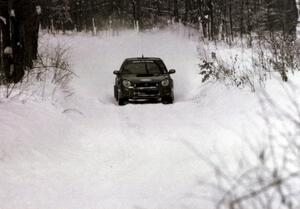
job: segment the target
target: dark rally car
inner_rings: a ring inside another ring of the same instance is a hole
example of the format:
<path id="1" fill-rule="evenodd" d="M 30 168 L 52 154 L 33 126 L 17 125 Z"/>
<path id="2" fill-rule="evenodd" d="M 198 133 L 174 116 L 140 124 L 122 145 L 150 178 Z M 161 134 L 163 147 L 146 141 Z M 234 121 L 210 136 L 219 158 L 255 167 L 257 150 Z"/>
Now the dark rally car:
<path id="1" fill-rule="evenodd" d="M 176 72 L 173 69 L 168 71 L 163 61 L 159 58 L 142 57 L 140 58 L 130 58 L 125 60 L 122 65 L 119 71 L 113 71 L 116 76 L 114 91 L 114 95 L 119 105 L 124 105 L 127 101 L 142 100 L 160 100 L 165 104 L 169 104 L 173 103 L 174 99 L 173 88 L 173 81 L 170 75 Z"/>

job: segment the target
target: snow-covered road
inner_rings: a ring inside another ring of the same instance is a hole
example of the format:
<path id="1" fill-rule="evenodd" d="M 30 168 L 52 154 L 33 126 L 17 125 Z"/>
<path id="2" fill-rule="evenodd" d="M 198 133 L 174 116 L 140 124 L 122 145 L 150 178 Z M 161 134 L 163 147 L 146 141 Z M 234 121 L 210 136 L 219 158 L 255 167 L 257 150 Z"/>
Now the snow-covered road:
<path id="1" fill-rule="evenodd" d="M 84 116 L 76 119 L 81 120 L 85 131 L 88 135 L 82 138 L 85 152 L 84 157 L 85 161 L 93 164 L 89 175 L 93 176 L 98 194 L 105 194 L 105 197 L 95 201 L 98 208 L 192 208 L 203 208 L 207 207 L 197 192 L 198 188 L 197 181 L 208 174 L 204 164 L 191 150 L 186 144 L 191 144 L 201 150 L 202 154 L 206 155 L 213 151 L 213 146 L 219 144 L 224 147 L 223 137 L 226 137 L 228 148 L 233 143 L 229 136 L 234 135 L 231 131 L 227 120 L 231 120 L 230 111 L 235 112 L 240 110 L 226 108 L 226 99 L 221 98 L 217 101 L 202 100 L 208 92 L 199 92 L 201 78 L 198 74 L 198 68 L 197 43 L 183 38 L 170 32 L 149 34 L 138 34 L 130 32 L 117 37 L 103 39 L 87 37 L 78 37 L 71 40 L 72 50 L 71 56 L 75 72 L 81 78 L 74 81 L 73 87 L 77 95 L 70 100 L 70 108 L 80 110 Z M 176 101 L 174 105 L 151 104 L 130 104 L 124 107 L 119 107 L 114 100 L 113 93 L 114 76 L 111 71 L 118 69 L 125 58 L 143 55 L 161 57 L 169 69 L 173 68 L 177 69 L 177 74 L 173 76 L 175 81 L 175 93 Z M 218 103 L 218 111 L 228 112 L 220 117 L 229 117 L 220 123 L 218 112 L 210 110 L 210 103 Z M 87 193 L 81 195 L 86 196 L 91 192 L 87 189 Z M 102 174 L 96 175 L 92 172 L 99 172 Z M 233 120 L 240 120 L 234 116 Z M 75 46 L 74 42 L 81 43 Z M 93 188 L 92 184 L 87 188 Z"/>
<path id="2" fill-rule="evenodd" d="M 0 107 L 1 130 L 0 167 L 0 209 L 22 208 L 27 209 L 170 209 L 191 209 L 210 208 L 209 201 L 200 197 L 208 191 L 200 189 L 199 180 L 211 179 L 211 172 L 207 165 L 200 159 L 200 155 L 211 157 L 218 151 L 224 162 L 234 157 L 233 150 L 238 153 L 243 135 L 249 131 L 253 132 L 255 126 L 249 118 L 258 112 L 259 106 L 255 95 L 245 90 L 228 89 L 220 85 L 202 85 L 198 67 L 200 60 L 197 54 L 197 42 L 184 38 L 172 31 L 148 33 L 124 32 L 116 37 L 93 37 L 86 35 L 52 37 L 50 42 L 60 41 L 70 47 L 70 57 L 74 71 L 79 77 L 72 81 L 71 86 L 75 93 L 58 107 L 48 102 L 40 103 L 27 101 L 24 105 L 17 101 L 4 102 Z M 118 69 L 125 58 L 142 55 L 162 57 L 168 68 L 174 68 L 178 73 L 174 75 L 175 85 L 175 101 L 174 105 L 152 104 L 130 104 L 119 108 L 113 98 L 114 70 Z M 14 119 L 6 122 L 7 118 Z"/>

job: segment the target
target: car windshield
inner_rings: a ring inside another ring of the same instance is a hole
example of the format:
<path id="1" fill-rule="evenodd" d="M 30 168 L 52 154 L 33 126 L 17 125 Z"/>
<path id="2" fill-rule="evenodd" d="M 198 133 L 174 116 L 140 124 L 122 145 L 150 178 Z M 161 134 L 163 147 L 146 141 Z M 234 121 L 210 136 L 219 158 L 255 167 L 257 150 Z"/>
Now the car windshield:
<path id="1" fill-rule="evenodd" d="M 163 74 L 165 73 L 164 69 L 164 65 L 157 62 L 151 61 L 132 61 L 124 63 L 122 71 L 122 74 L 128 74 L 145 75 L 158 75 Z"/>

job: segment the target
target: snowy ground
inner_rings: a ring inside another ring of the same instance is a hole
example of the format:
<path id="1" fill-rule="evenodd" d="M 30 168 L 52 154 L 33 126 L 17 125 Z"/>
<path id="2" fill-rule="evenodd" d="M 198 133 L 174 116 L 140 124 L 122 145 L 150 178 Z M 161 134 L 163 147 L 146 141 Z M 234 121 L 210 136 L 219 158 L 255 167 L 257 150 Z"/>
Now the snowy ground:
<path id="1" fill-rule="evenodd" d="M 209 157 L 217 152 L 228 162 L 244 150 L 240 148 L 246 136 L 260 135 L 263 130 L 258 114 L 261 109 L 257 95 L 245 90 L 229 89 L 217 84 L 202 85 L 198 67 L 200 60 L 197 54 L 197 42 L 184 38 L 180 35 L 166 31 L 143 34 L 132 32 L 124 32 L 116 37 L 92 37 L 87 35 L 47 37 L 54 43 L 58 41 L 71 47 L 70 56 L 74 71 L 79 77 L 72 81 L 71 86 L 75 94 L 55 104 L 48 101 L 14 100 L 0 102 L 0 209 L 20 208 L 27 209 L 119 209 L 206 209 L 211 208 L 210 202 L 202 197 L 207 191 L 200 188 L 199 180 L 211 179 L 211 169 L 200 159 L 199 154 Z M 113 70 L 118 69 L 125 58 L 139 56 L 143 53 L 146 56 L 157 56 L 163 58 L 168 68 L 175 68 L 178 74 L 174 74 L 176 103 L 172 105 L 152 104 L 130 104 L 120 108 L 113 99 Z M 279 86 L 271 83 L 269 89 Z"/>

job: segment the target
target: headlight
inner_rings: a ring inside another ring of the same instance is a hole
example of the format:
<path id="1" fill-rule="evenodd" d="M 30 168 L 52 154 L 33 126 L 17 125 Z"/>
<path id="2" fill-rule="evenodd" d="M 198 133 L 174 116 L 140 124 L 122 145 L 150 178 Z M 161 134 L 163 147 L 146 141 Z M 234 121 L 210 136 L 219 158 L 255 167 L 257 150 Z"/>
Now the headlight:
<path id="1" fill-rule="evenodd" d="M 166 87 L 169 86 L 170 82 L 169 79 L 166 79 L 161 82 L 162 86 Z"/>
<path id="2" fill-rule="evenodd" d="M 122 83 L 124 87 L 129 88 L 131 86 L 131 82 L 127 80 L 124 80 Z"/>

